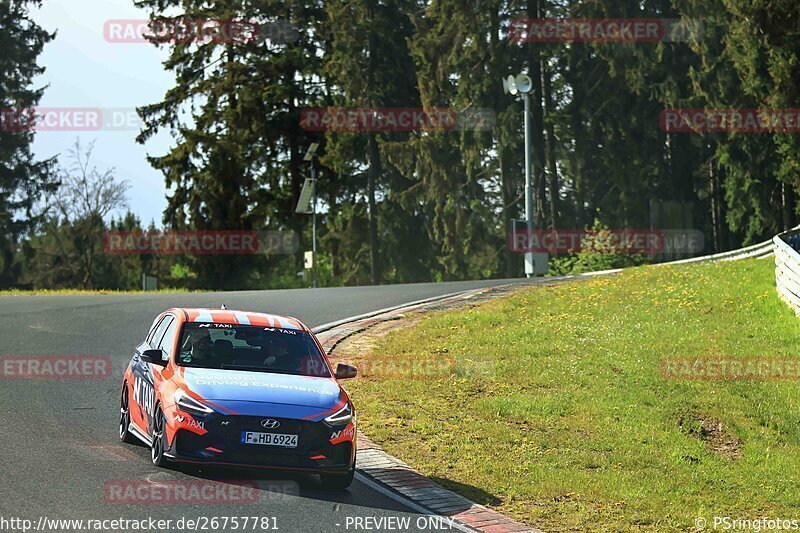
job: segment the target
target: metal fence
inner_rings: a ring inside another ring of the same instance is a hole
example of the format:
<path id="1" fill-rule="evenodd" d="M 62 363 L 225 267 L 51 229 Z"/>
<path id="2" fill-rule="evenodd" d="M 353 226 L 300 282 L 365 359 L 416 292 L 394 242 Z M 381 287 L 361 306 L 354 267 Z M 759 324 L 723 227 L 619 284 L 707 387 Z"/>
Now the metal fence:
<path id="1" fill-rule="evenodd" d="M 668 262 L 663 264 L 677 264 L 723 260 L 732 260 L 750 258 L 759 258 L 766 257 L 772 254 L 774 245 L 773 240 L 775 239 L 770 239 L 761 243 L 730 251 L 715 254 Z"/>

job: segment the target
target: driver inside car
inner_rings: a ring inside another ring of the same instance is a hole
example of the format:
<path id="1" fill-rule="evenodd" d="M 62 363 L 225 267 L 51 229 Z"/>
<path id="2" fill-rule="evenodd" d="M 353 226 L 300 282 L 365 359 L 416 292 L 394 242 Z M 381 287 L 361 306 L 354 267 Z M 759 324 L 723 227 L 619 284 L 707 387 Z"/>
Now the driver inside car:
<path id="1" fill-rule="evenodd" d="M 189 330 L 189 333 L 181 350 L 181 359 L 185 362 L 189 362 L 193 360 L 205 360 L 212 359 L 214 355 L 213 343 L 208 329 L 204 328 L 194 328 Z"/>
<path id="2" fill-rule="evenodd" d="M 268 353 L 264 361 L 264 366 L 274 370 L 292 372 L 297 371 L 299 366 L 299 359 L 291 354 L 289 343 L 282 339 L 278 338 L 271 340 L 263 349 Z"/>

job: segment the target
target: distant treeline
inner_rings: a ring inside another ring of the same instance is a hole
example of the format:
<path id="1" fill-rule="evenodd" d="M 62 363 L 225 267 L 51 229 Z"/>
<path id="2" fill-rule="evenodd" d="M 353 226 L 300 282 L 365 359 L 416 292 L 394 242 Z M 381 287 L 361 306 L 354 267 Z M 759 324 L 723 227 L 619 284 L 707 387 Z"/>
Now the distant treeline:
<path id="1" fill-rule="evenodd" d="M 98 236 L 110 226 L 91 211 L 66 219 L 55 209 L 34 210 L 63 182 L 54 161 L 36 162 L 29 155 L 31 132 L 0 132 L 0 190 L 0 233 L 2 283 L 7 286 L 79 285 L 111 288 L 136 286 L 143 270 L 182 285 L 209 288 L 242 288 L 300 284 L 304 250 L 311 249 L 310 217 L 294 213 L 303 183 L 312 170 L 303 155 L 312 143 L 321 143 L 315 161 L 320 201 L 319 260 L 324 284 L 392 283 L 522 275 L 522 257 L 506 247 L 512 219 L 523 218 L 524 153 L 522 100 L 504 93 L 501 79 L 524 72 L 532 78 L 531 103 L 535 228 L 696 229 L 703 232 L 707 253 L 754 242 L 796 223 L 800 142 L 789 111 L 781 124 L 751 129 L 736 126 L 736 110 L 789 110 L 800 107 L 799 3 L 758 0 L 547 1 L 377 0 L 202 2 L 135 0 L 162 28 L 179 27 L 182 21 L 228 21 L 216 38 L 171 37 L 163 32 L 150 44 L 170 51 L 165 67 L 174 74 L 174 84 L 161 100 L 138 110 L 145 125 L 137 140 L 143 143 L 162 130 L 174 138 L 171 150 L 148 159 L 163 175 L 170 192 L 163 222 L 168 229 L 286 231 L 300 236 L 297 253 L 264 257 L 220 255 L 107 257 L 86 252 L 87 241 L 73 239 L 67 247 L 63 234 L 89 223 Z M 30 89 L 38 54 L 50 36 L 26 19 L 30 1 L 0 3 L 1 45 L 10 61 L 0 62 L 0 107 L 34 106 L 41 94 Z M 370 127 L 334 127 L 318 113 L 328 110 L 427 109 L 449 125 Z M 623 35 L 610 35 L 607 20 L 573 43 L 541 19 L 626 19 Z M 57 280 L 45 278 L 72 255 L 93 266 Z M 659 31 L 639 34 L 631 19 L 656 21 Z M 610 256 L 601 266 L 618 266 L 648 258 Z M 113 227 L 136 230 L 142 225 L 131 214 Z M 230 20 L 271 31 L 231 31 Z M 554 261 L 554 269 L 577 267 L 573 257 Z M 680 109 L 717 111 L 685 114 Z"/>

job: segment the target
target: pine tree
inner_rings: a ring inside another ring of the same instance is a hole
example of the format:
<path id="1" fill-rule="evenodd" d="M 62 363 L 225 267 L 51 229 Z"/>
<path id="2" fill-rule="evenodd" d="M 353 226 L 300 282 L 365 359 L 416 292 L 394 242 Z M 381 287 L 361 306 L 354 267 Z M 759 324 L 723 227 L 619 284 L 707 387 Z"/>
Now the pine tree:
<path id="1" fill-rule="evenodd" d="M 47 32 L 30 19 L 30 9 L 41 4 L 39 0 L 5 0 L 0 3 L 0 48 L 3 52 L 0 56 L 0 286 L 8 286 L 16 282 L 19 273 L 12 261 L 21 235 L 34 228 L 44 219 L 37 203 L 43 195 L 53 191 L 56 185 L 53 174 L 55 158 L 37 161 L 31 151 L 35 124 L 27 119 L 43 95 L 44 88 L 33 88 L 33 78 L 45 71 L 36 62 L 44 46 L 56 36 Z M 23 116 L 22 123 L 14 123 L 15 117 Z"/>
<path id="2" fill-rule="evenodd" d="M 800 43 L 797 38 L 797 21 L 800 14 L 800 6 L 795 2 L 788 0 L 774 2 L 763 1 L 723 0 L 732 17 L 726 40 L 726 51 L 740 77 L 742 91 L 760 109 L 788 109 L 800 107 L 800 96 L 797 89 L 797 81 L 800 77 Z M 729 215 L 746 234 L 750 241 L 781 229 L 787 229 L 797 224 L 796 192 L 800 184 L 800 143 L 795 132 L 775 131 L 761 134 L 738 135 L 738 144 L 741 153 L 764 161 L 767 165 L 752 165 L 754 158 L 737 158 L 735 149 L 728 150 L 725 161 L 729 163 L 728 180 L 732 186 L 728 190 L 730 200 L 736 195 L 735 210 Z M 747 216 L 740 211 L 746 208 Z"/>
<path id="3" fill-rule="evenodd" d="M 136 5 L 150 10 L 151 21 L 173 24 L 183 21 L 235 21 L 264 28 L 280 24 L 293 26 L 296 39 L 254 38 L 259 33 L 250 30 L 241 38 L 223 38 L 215 40 L 179 39 L 164 44 L 171 50 L 164 67 L 175 73 L 175 86 L 168 91 L 163 101 L 138 109 L 146 126 L 137 139 L 143 143 L 162 129 L 170 131 L 176 142 L 168 154 L 148 158 L 150 163 L 164 174 L 167 186 L 171 189 L 165 221 L 171 228 L 205 230 L 256 230 L 268 228 L 293 231 L 302 235 L 306 222 L 305 217 L 295 217 L 294 210 L 307 169 L 301 159 L 313 137 L 299 127 L 301 108 L 316 104 L 322 92 L 317 76 L 319 70 L 316 52 L 320 45 L 315 22 L 321 15 L 319 8 L 300 2 L 281 2 L 260 0 L 234 5 L 229 2 L 217 1 L 201 5 L 174 0 L 137 0 Z M 192 259 L 201 287 L 241 286 L 263 264 L 263 257 L 204 255 Z M 292 268 L 299 268 L 301 258 L 298 254 Z"/>
<path id="4" fill-rule="evenodd" d="M 330 45 L 325 61 L 324 72 L 331 87 L 331 100 L 336 107 L 352 109 L 412 108 L 419 106 L 414 67 L 406 42 L 413 33 L 410 16 L 414 14 L 415 4 L 408 1 L 383 3 L 372 0 L 347 1 L 333 0 L 326 3 L 327 18 L 326 25 L 330 35 Z M 414 262 L 407 248 L 396 249 L 397 242 L 403 242 L 410 221 L 416 217 L 413 211 L 405 211 L 397 199 L 409 185 L 386 158 L 385 143 L 407 138 L 407 132 L 379 132 L 375 131 L 335 132 L 327 133 L 325 162 L 346 178 L 340 185 L 340 192 L 360 189 L 366 196 L 367 238 L 360 241 L 368 257 L 369 281 L 374 284 L 384 281 L 409 281 L 408 276 L 415 277 L 413 273 L 404 271 L 403 262 Z M 340 255 L 343 262 L 347 263 L 352 255 Z M 356 216 L 360 209 L 348 209 L 348 213 Z M 337 238 L 340 242 L 349 237 L 340 233 Z M 392 210 L 392 216 L 385 216 Z"/>

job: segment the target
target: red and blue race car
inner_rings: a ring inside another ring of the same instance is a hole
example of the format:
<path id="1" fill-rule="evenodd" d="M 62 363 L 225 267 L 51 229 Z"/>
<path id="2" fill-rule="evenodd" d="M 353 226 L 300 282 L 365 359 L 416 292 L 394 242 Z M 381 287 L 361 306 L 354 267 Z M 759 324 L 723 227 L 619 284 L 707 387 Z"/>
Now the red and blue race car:
<path id="1" fill-rule="evenodd" d="M 337 380 L 355 377 L 357 369 L 340 363 L 334 372 L 321 345 L 309 328 L 294 318 L 254 312 L 204 308 L 192 309 L 172 308 L 158 316 L 145 339 L 137 348 L 123 379 L 121 393 L 119 435 L 124 442 L 142 441 L 151 448 L 152 463 L 163 467 L 168 461 L 311 471 L 319 474 L 324 485 L 334 490 L 350 486 L 354 475 L 356 455 L 356 412 L 348 396 Z"/>

